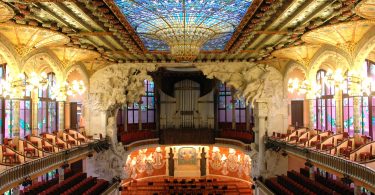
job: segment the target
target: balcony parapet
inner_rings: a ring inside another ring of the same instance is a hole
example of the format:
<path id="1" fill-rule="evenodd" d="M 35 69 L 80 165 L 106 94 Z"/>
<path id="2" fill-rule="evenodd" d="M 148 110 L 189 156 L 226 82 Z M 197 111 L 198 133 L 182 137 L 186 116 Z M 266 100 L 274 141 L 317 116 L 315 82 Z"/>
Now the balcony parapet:
<path id="1" fill-rule="evenodd" d="M 301 147 L 297 145 L 293 144 L 286 143 L 285 141 L 278 140 L 267 137 L 266 140 L 266 145 L 270 146 L 270 145 L 281 148 L 294 155 L 310 160 L 313 164 L 317 164 L 337 172 L 346 175 L 350 176 L 354 180 L 356 180 L 366 185 L 374 191 L 375 181 L 375 170 L 372 169 L 356 162 L 352 161 L 315 150 Z"/>
<path id="2" fill-rule="evenodd" d="M 13 166 L 6 170 L 0 173 L 0 193 L 7 189 L 16 184 L 19 185 L 24 179 L 28 177 L 32 177 L 41 173 L 43 173 L 54 168 L 62 165 L 65 163 L 69 162 L 86 155 L 97 150 L 107 143 L 106 138 L 101 140 L 94 140 L 86 144 L 80 145 L 76 147 L 50 154 L 50 155 L 30 161 L 24 163 L 19 165 Z"/>

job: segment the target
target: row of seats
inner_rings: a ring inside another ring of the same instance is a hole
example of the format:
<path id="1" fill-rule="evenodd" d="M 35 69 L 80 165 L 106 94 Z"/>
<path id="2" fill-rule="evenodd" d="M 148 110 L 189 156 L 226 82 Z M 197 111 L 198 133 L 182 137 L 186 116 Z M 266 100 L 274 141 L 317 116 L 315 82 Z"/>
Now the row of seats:
<path id="1" fill-rule="evenodd" d="M 121 136 L 121 142 L 128 144 L 129 143 L 140 140 L 145 139 L 149 139 L 154 138 L 154 133 L 152 131 L 146 130 L 142 130 L 138 131 L 135 131 L 123 133 Z"/>
<path id="2" fill-rule="evenodd" d="M 85 173 L 78 173 L 74 175 L 66 180 L 63 181 L 57 185 L 55 185 L 47 189 L 40 193 L 42 195 L 49 195 L 60 194 L 66 191 L 74 186 L 74 184 L 78 183 L 83 180 L 87 177 L 87 174 Z"/>
<path id="3" fill-rule="evenodd" d="M 321 195 L 332 195 L 333 193 L 334 192 L 330 189 L 315 181 L 313 181 L 299 173 L 293 170 L 287 172 L 287 176 L 303 186 L 306 186 L 306 188 L 315 193 Z"/>
<path id="4" fill-rule="evenodd" d="M 315 175 L 315 180 L 323 185 L 328 186 L 335 191 L 343 195 L 350 195 L 354 194 L 354 189 L 350 188 L 350 186 L 346 185 L 340 181 L 331 179 L 330 178 L 326 178 L 318 174 Z"/>
<path id="5" fill-rule="evenodd" d="M 28 195 L 37 194 L 49 188 L 54 185 L 58 184 L 59 180 L 59 176 L 57 173 L 54 178 L 50 180 L 37 182 L 27 187 L 20 191 L 20 194 Z M 73 171 L 70 169 L 65 169 L 64 172 L 64 179 L 67 179 L 73 175 Z"/>
<path id="6" fill-rule="evenodd" d="M 316 195 L 317 194 L 313 192 L 308 189 L 290 178 L 284 175 L 280 176 L 277 176 L 277 181 L 286 188 L 290 191 L 296 194 L 312 195 Z"/>
<path id="7" fill-rule="evenodd" d="M 105 191 L 108 187 L 109 186 L 109 182 L 105 180 L 99 179 L 98 179 L 95 185 L 89 189 L 87 191 L 82 194 L 85 195 L 98 195 Z"/>
<path id="8" fill-rule="evenodd" d="M 62 195 L 66 195 L 81 194 L 85 192 L 93 186 L 94 186 L 96 182 L 96 178 L 90 176 L 90 177 L 87 178 L 75 185 L 70 189 L 69 189 L 63 193 L 62 194 Z"/>
<path id="9" fill-rule="evenodd" d="M 270 178 L 272 179 L 267 179 L 265 182 L 266 186 L 271 190 L 277 195 L 293 195 L 293 193 L 283 186 L 277 182 L 276 178 Z"/>

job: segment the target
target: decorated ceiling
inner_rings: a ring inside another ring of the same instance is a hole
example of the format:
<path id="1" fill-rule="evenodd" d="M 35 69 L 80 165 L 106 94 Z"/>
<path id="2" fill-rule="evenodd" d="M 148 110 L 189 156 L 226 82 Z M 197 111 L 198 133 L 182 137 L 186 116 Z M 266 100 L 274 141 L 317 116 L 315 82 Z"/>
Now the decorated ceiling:
<path id="1" fill-rule="evenodd" d="M 164 0 L 160 1 L 154 0 L 114 0 L 145 45 L 148 50 L 160 50 L 165 51 L 169 50 L 169 44 L 172 44 L 179 39 L 185 39 L 184 42 L 194 41 L 194 39 L 202 39 L 203 50 L 223 50 L 226 44 L 241 21 L 247 10 L 251 4 L 252 0 Z"/>
<path id="2" fill-rule="evenodd" d="M 82 63 L 90 74 L 108 64 L 120 62 L 139 63 L 145 62 L 166 63 L 177 63 L 176 55 L 190 49 L 195 51 L 189 61 L 193 62 L 225 62 L 240 61 L 257 62 L 274 61 L 282 70 L 284 62 L 276 61 L 272 54 L 275 50 L 304 45 L 302 35 L 314 29 L 344 22 L 362 20 L 372 14 L 367 8 L 373 0 L 313 0 L 307 1 L 301 0 L 137 0 L 7 0 L 0 0 L 0 9 L 5 11 L 0 14 L 0 20 L 4 27 L 0 28 L 0 35 L 10 38 L 14 29 L 7 26 L 15 25 L 22 30 L 22 25 L 38 28 L 37 32 L 55 32 L 69 41 L 64 47 L 70 47 L 90 50 L 98 53 L 96 61 L 101 61 L 99 65 L 86 60 Z M 28 48 L 23 48 L 21 53 L 28 53 Z M 17 36 L 22 37 L 22 31 L 18 31 Z M 177 52 L 171 46 L 178 45 Z"/>

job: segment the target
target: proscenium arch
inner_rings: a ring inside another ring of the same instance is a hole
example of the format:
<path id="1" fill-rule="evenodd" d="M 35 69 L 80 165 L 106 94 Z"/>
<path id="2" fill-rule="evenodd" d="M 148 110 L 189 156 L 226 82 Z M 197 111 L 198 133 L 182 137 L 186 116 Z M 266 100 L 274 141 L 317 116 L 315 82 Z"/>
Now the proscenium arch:
<path id="1" fill-rule="evenodd" d="M 44 48 L 45 49 L 39 50 L 35 50 L 23 58 L 22 62 L 24 62 L 22 65 L 21 72 L 27 72 L 26 69 L 30 62 L 32 64 L 33 62 L 31 61 L 35 58 L 42 58 L 46 61 L 48 65 L 52 70 L 54 72 L 58 83 L 62 83 L 64 80 L 63 81 L 64 75 L 64 69 L 61 64 L 61 63 L 55 55 L 50 51 Z M 39 71 L 40 71 L 40 67 L 37 67 Z M 36 66 L 38 66 L 37 63 Z"/>
<path id="2" fill-rule="evenodd" d="M 350 70 L 354 67 L 351 66 L 351 59 L 349 54 L 342 50 L 333 46 L 325 45 L 318 50 L 311 60 L 309 64 L 309 65 L 306 78 L 311 81 L 315 81 L 317 72 L 322 66 L 325 61 L 330 58 L 337 58 L 333 60 L 342 65 L 340 68 L 342 68 L 345 72 L 345 68 L 346 70 Z M 340 67 L 336 67 L 334 68 L 338 68 Z"/>
<path id="3" fill-rule="evenodd" d="M 19 62 L 20 57 L 17 54 L 12 44 L 4 36 L 0 34 L 0 54 L 7 63 L 7 67 L 11 69 L 10 70 L 9 73 L 11 77 L 16 77 L 20 72 L 20 60 Z"/>
<path id="4" fill-rule="evenodd" d="M 354 58 L 355 56 L 354 64 L 354 68 L 357 70 L 361 69 L 363 63 L 371 52 L 375 49 L 375 26 L 374 26 L 365 34 L 357 44 L 354 53 L 355 51 Z"/>

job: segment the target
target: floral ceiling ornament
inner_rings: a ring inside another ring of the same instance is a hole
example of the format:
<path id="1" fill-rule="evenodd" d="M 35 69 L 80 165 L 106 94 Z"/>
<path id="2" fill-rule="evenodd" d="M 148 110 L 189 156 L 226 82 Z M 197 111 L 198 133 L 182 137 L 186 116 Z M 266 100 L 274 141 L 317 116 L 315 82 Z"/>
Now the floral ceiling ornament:
<path id="1" fill-rule="evenodd" d="M 98 52 L 86 49 L 69 47 L 65 46 L 66 47 L 52 47 L 51 49 L 54 53 L 57 56 L 64 66 L 64 68 L 67 68 L 73 65 L 78 62 L 82 62 L 90 60 L 93 60 L 100 57 L 100 55 Z"/>
<path id="2" fill-rule="evenodd" d="M 223 50 L 225 45 L 229 40 L 235 30 L 240 23 L 247 10 L 252 3 L 252 0 L 235 0 L 231 1 L 205 0 L 194 1 L 190 0 L 159 1 L 153 0 L 138 0 L 130 1 L 114 0 L 127 19 L 145 44 L 148 50 L 170 51 L 175 60 L 180 61 L 192 61 L 197 57 L 201 49 L 206 50 Z"/>
<path id="3" fill-rule="evenodd" d="M 69 37 L 68 37 L 61 33 L 43 28 L 25 25 L 14 24 L 10 23 L 2 23 L 0 26 L 0 33 L 8 39 L 14 46 L 16 51 L 19 55 L 24 56 L 31 52 L 33 49 L 38 48 L 49 46 L 58 46 L 66 44 L 70 41 Z"/>
<path id="4" fill-rule="evenodd" d="M 9 20 L 15 16 L 15 14 L 12 8 L 8 6 L 5 2 L 0 2 L 0 23 L 5 22 Z"/>

